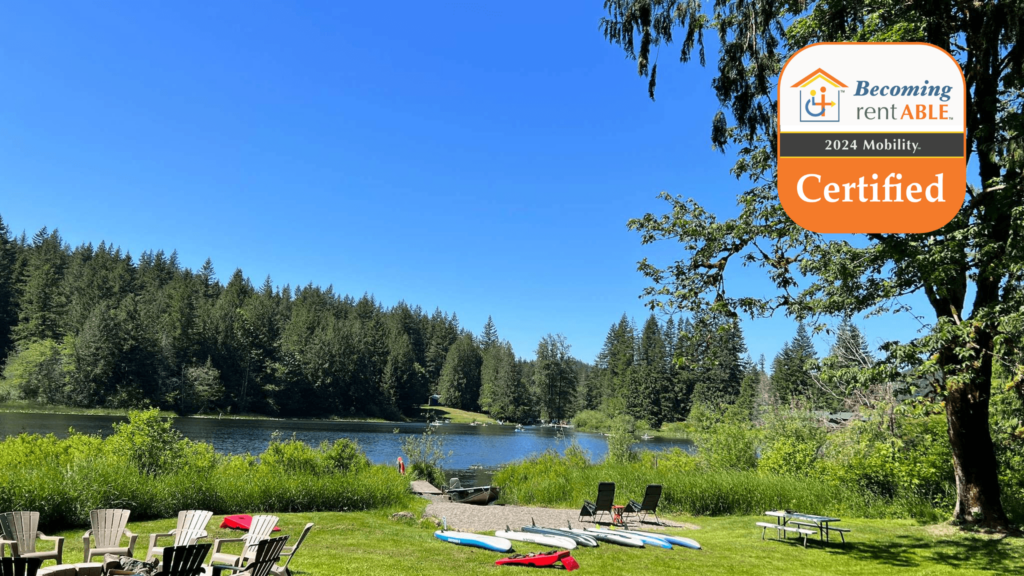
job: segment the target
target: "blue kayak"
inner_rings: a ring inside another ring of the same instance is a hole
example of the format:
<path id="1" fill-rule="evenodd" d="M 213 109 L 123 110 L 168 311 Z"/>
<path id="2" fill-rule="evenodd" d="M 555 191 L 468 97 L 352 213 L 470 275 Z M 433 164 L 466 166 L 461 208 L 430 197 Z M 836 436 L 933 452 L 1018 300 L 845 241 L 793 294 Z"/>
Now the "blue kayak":
<path id="1" fill-rule="evenodd" d="M 445 530 L 439 530 L 434 533 L 435 537 L 443 541 L 459 545 L 475 547 L 498 552 L 508 552 L 512 550 L 512 543 L 507 539 L 503 538 L 472 533 L 460 532 Z"/>

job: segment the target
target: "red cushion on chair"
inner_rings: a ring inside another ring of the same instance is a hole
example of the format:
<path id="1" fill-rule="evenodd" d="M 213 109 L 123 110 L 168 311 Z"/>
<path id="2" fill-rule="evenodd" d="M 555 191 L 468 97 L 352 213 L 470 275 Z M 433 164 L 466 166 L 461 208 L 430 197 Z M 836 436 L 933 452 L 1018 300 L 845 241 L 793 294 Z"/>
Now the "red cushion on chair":
<path id="1" fill-rule="evenodd" d="M 252 515 L 234 515 L 226 516 L 220 525 L 220 528 L 238 529 L 245 530 L 249 530 L 252 520 Z M 272 531 L 280 531 L 279 527 L 275 526 Z"/>

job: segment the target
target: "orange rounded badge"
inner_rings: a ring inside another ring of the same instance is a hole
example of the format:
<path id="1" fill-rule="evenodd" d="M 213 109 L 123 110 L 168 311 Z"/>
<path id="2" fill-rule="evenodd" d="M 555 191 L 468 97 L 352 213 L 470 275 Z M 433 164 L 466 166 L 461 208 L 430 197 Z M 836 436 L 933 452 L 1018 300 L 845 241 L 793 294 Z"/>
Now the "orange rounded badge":
<path id="1" fill-rule="evenodd" d="M 935 230 L 950 222 L 962 206 L 966 189 L 966 88 L 962 71 L 951 55 L 936 46 L 923 43 L 825 43 L 806 46 L 791 57 L 781 71 L 779 83 L 778 192 L 785 211 L 799 226 L 818 233 L 923 233 Z"/>

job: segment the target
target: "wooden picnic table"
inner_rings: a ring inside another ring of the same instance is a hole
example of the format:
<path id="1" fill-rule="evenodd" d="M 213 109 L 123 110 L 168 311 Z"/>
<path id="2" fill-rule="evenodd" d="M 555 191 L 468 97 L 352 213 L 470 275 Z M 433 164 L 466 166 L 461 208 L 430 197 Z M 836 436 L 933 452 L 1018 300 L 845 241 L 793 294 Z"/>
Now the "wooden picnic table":
<path id="1" fill-rule="evenodd" d="M 773 511 L 766 511 L 764 515 L 775 517 L 779 525 L 785 526 L 792 522 L 797 525 L 815 527 L 819 533 L 819 539 L 830 542 L 830 532 L 835 531 L 839 532 L 845 544 L 844 532 L 848 531 L 848 529 L 831 527 L 830 524 L 836 522 L 841 522 L 840 518 L 807 514 L 782 510 L 777 510 Z"/>

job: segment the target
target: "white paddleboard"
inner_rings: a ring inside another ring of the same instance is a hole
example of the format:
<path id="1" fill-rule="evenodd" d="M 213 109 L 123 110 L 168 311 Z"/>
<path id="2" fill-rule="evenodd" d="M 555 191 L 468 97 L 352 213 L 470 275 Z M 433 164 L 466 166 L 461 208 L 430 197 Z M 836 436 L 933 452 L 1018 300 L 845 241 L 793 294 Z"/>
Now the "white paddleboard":
<path id="1" fill-rule="evenodd" d="M 693 539 L 678 536 L 648 532 L 629 530 L 623 530 L 622 532 L 632 535 L 653 537 L 662 539 L 672 544 L 677 545 L 696 550 L 701 550 L 701 545 Z"/>
<path id="2" fill-rule="evenodd" d="M 546 535 L 514 531 L 503 530 L 495 531 L 495 536 L 504 539 L 555 547 L 570 550 L 577 548 L 577 543 L 567 537 Z"/>
<path id="3" fill-rule="evenodd" d="M 435 537 L 440 540 L 459 545 L 475 547 L 481 548 L 498 552 L 509 552 L 512 548 L 512 544 L 508 539 L 472 533 L 459 532 L 446 530 L 439 530 L 434 533 Z"/>
<path id="4" fill-rule="evenodd" d="M 643 536 L 635 534 L 625 534 L 620 530 L 612 530 L 600 528 L 587 528 L 587 530 L 593 533 L 610 534 L 616 534 L 642 540 L 645 545 L 654 546 L 670 550 L 673 548 L 672 544 L 660 537 Z"/>
<path id="5" fill-rule="evenodd" d="M 596 539 L 605 542 L 630 547 L 641 548 L 645 547 L 644 541 L 637 537 L 610 531 L 603 531 L 599 529 L 587 529 L 583 530 L 576 528 L 570 530 L 576 533 L 581 533 L 592 536 Z"/>

